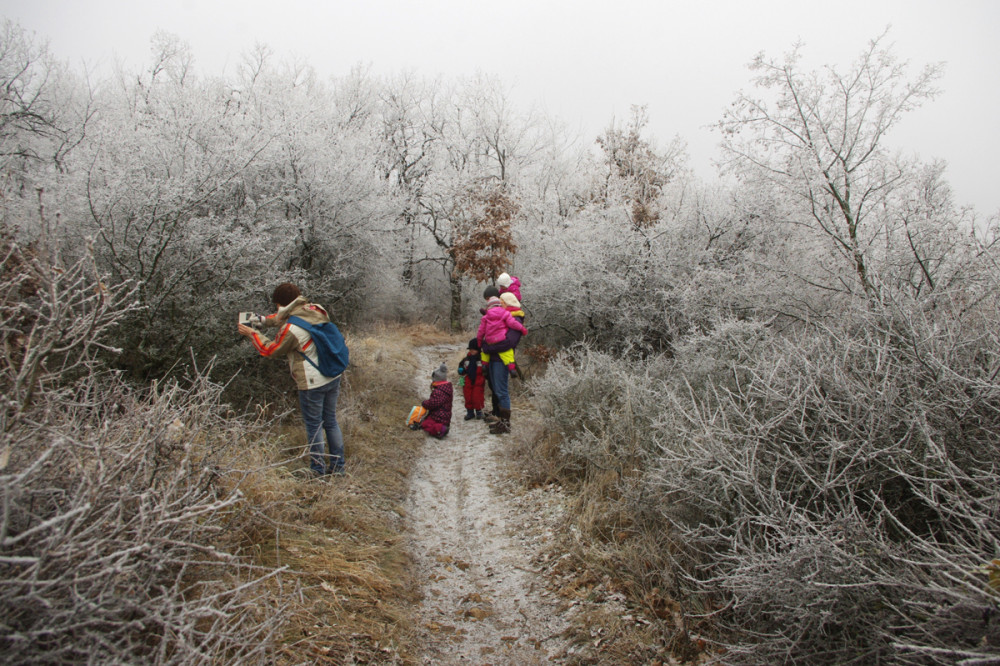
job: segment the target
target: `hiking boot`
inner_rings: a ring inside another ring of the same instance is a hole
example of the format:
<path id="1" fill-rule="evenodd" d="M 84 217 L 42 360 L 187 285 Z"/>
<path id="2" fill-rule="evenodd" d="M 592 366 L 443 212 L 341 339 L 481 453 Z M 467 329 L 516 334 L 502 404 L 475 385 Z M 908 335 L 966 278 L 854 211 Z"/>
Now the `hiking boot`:
<path id="1" fill-rule="evenodd" d="M 510 409 L 500 409 L 500 417 L 497 422 L 490 426 L 489 430 L 491 434 L 505 434 L 510 433 Z"/>
<path id="2" fill-rule="evenodd" d="M 501 420 L 489 427 L 489 433 L 498 435 L 510 433 L 510 425 L 509 421 Z"/>

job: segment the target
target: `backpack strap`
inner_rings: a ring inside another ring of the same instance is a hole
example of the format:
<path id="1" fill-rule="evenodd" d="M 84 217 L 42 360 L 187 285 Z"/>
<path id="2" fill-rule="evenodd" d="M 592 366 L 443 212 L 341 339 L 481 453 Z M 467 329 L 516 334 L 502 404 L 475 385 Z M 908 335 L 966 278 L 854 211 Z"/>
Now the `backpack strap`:
<path id="1" fill-rule="evenodd" d="M 303 329 L 312 336 L 313 326 L 298 316 L 289 316 L 287 319 L 288 323 L 296 325 Z M 322 373 L 317 363 L 315 362 L 299 349 L 295 351 L 300 354 L 304 360 L 311 364 L 318 372 Z"/>

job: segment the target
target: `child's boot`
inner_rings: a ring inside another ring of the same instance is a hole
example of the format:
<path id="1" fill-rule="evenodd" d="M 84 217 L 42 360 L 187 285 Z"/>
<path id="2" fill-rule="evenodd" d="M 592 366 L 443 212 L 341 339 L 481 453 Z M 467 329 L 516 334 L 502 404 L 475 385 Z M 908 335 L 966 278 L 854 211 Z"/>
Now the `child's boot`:
<path id="1" fill-rule="evenodd" d="M 466 416 L 465 414 L 464 420 L 471 420 L 477 417 L 476 416 L 475 410 L 471 409 L 467 409 L 466 412 Z"/>
<path id="2" fill-rule="evenodd" d="M 484 417 L 482 410 L 475 410 L 475 419 L 480 420 L 482 420 Z"/>

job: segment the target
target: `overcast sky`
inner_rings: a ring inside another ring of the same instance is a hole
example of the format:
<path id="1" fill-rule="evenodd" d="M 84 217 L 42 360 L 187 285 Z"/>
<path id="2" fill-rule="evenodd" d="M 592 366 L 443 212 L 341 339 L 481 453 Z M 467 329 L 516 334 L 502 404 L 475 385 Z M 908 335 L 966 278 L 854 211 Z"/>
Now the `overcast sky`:
<path id="1" fill-rule="evenodd" d="M 946 62 L 940 96 L 909 116 L 890 138 L 894 146 L 925 159 L 944 158 L 958 203 L 974 204 L 982 216 L 1000 211 L 1000 0 L 845 0 L 607 0 L 265 0 L 0 0 L 1 13 L 46 40 L 55 55 L 78 66 L 106 67 L 117 59 L 136 69 L 149 61 L 151 35 L 159 28 L 175 34 L 191 45 L 199 73 L 231 74 L 242 55 L 258 43 L 266 44 L 281 58 L 299 57 L 314 67 L 323 78 L 345 74 L 358 63 L 381 75 L 407 70 L 429 76 L 461 76 L 482 72 L 499 76 L 521 107 L 533 106 L 561 118 L 590 141 L 615 118 L 626 120 L 631 104 L 647 104 L 651 132 L 663 145 L 676 134 L 687 142 L 696 173 L 711 179 L 718 137 L 706 127 L 717 121 L 737 90 L 751 88 L 747 63 L 760 51 L 780 57 L 799 40 L 810 63 L 846 64 L 887 27 L 897 55 L 909 61 L 914 72 L 928 62 Z"/>

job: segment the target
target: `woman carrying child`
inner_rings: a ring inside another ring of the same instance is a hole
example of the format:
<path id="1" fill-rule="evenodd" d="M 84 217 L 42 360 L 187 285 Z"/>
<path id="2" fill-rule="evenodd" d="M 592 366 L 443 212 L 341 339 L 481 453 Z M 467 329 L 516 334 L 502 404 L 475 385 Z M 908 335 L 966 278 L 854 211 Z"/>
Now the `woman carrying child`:
<path id="1" fill-rule="evenodd" d="M 503 304 L 499 297 L 490 295 L 487 300 L 486 308 L 477 333 L 477 341 L 480 346 L 505 342 L 509 330 L 517 331 L 522 335 L 527 335 L 527 329 Z M 510 433 L 510 398 L 508 390 L 508 380 L 511 368 L 496 354 L 485 356 L 483 360 L 488 362 L 489 383 L 492 391 L 498 420 L 490 426 L 490 432 L 494 434 Z M 513 365 L 512 352 L 509 362 Z"/>

